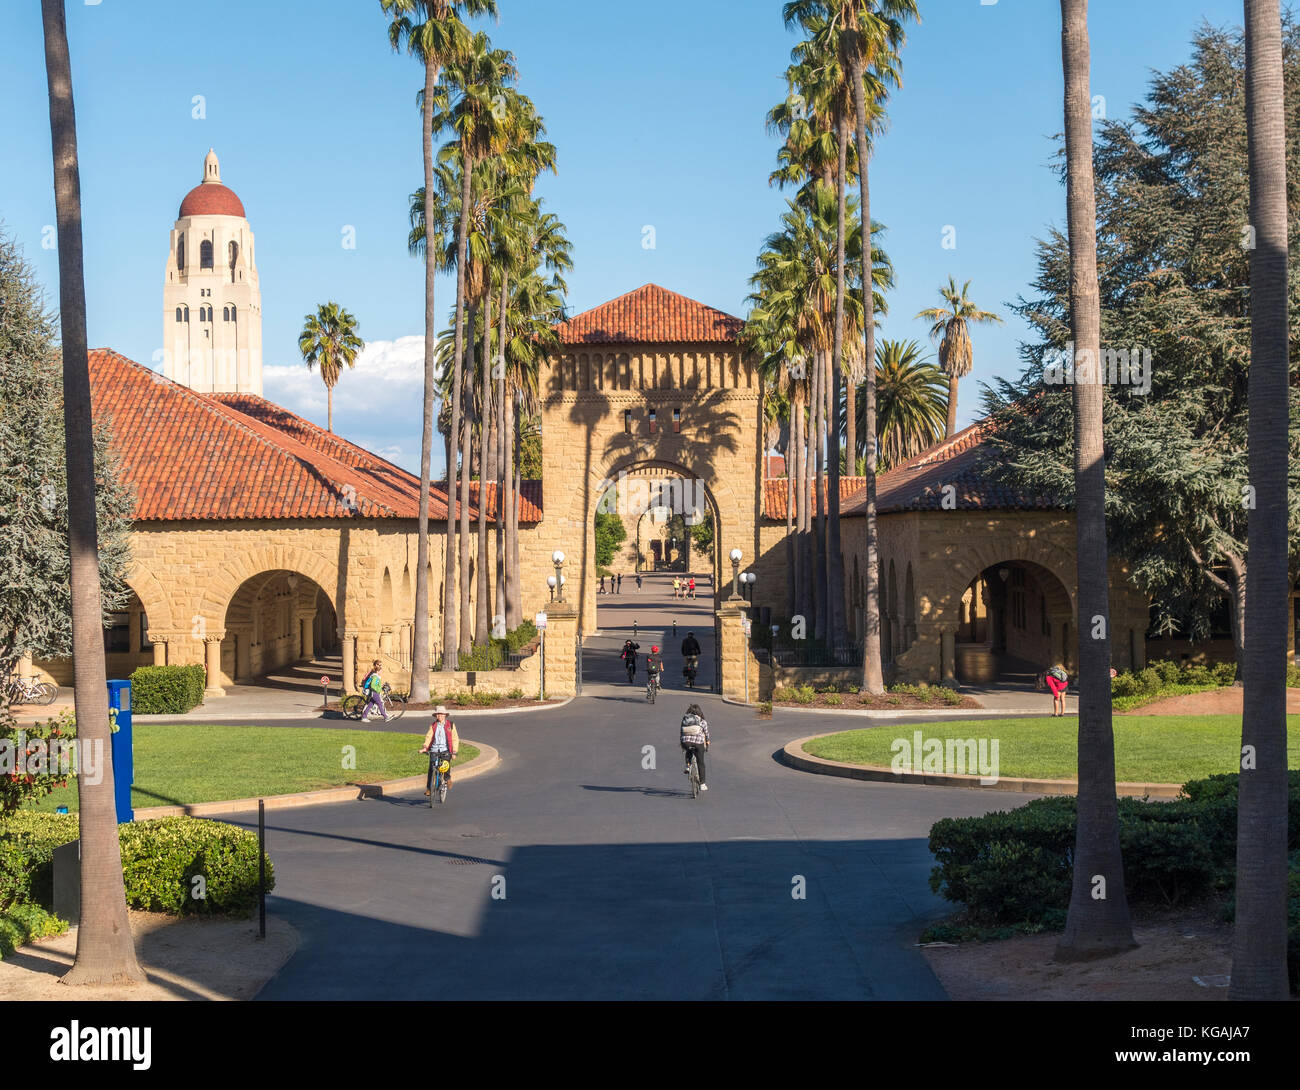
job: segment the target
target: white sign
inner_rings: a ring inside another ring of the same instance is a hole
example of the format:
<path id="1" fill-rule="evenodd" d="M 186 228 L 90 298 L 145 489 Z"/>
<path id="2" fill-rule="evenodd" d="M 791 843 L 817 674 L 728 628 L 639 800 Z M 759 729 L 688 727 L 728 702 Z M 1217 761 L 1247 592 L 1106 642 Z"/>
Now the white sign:
<path id="1" fill-rule="evenodd" d="M 744 635 L 748 637 L 752 634 L 752 622 L 750 618 L 745 618 L 742 623 L 742 630 Z"/>
<path id="2" fill-rule="evenodd" d="M 547 626 L 547 614 L 544 612 L 539 612 L 535 617 L 534 625 L 540 631 L 546 630 Z"/>

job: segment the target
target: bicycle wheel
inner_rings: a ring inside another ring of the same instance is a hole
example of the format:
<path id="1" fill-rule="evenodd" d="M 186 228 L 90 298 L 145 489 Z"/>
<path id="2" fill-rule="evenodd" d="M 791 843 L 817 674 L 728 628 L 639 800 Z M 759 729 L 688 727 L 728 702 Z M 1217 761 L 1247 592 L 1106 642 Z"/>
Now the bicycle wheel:
<path id="1" fill-rule="evenodd" d="M 361 718 L 364 701 L 361 696 L 354 694 L 348 696 L 343 699 L 340 705 L 340 711 L 346 718 L 357 720 Z"/>
<path id="2" fill-rule="evenodd" d="M 690 759 L 690 773 L 689 777 L 691 789 L 692 798 L 698 798 L 700 793 L 700 783 L 697 759 L 693 752 Z"/>
<path id="3" fill-rule="evenodd" d="M 387 698 L 388 704 L 388 712 L 390 720 L 396 720 L 401 718 L 406 709 L 406 700 L 405 696 L 395 693 L 390 693 Z"/>
<path id="4" fill-rule="evenodd" d="M 37 688 L 39 692 L 39 696 L 37 702 L 42 706 L 49 706 L 57 699 L 58 693 L 58 686 L 51 683 L 42 682 L 38 684 Z"/>
<path id="5" fill-rule="evenodd" d="M 439 774 L 438 792 L 439 804 L 445 803 L 448 792 L 448 784 L 444 774 Z"/>

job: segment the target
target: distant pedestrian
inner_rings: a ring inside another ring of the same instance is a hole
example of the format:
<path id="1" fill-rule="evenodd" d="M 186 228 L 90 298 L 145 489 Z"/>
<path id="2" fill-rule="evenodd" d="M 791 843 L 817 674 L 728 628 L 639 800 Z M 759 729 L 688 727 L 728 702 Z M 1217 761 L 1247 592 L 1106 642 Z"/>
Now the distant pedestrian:
<path id="1" fill-rule="evenodd" d="M 1044 678 L 1046 685 L 1053 695 L 1053 717 L 1065 716 L 1065 693 L 1068 687 L 1068 675 L 1061 664 L 1056 664 L 1047 671 Z"/>
<path id="2" fill-rule="evenodd" d="M 621 594 L 621 584 L 623 576 L 621 572 L 617 576 L 617 589 L 616 593 Z"/>
<path id="3" fill-rule="evenodd" d="M 675 576 L 672 583 L 674 600 L 680 598 L 681 585 L 680 577 Z"/>
<path id="4" fill-rule="evenodd" d="M 642 574 L 638 572 L 636 576 L 636 584 L 638 592 L 641 590 L 643 582 Z"/>
<path id="5" fill-rule="evenodd" d="M 602 575 L 600 578 L 600 585 L 598 593 L 603 594 L 605 593 L 605 577 Z"/>
<path id="6" fill-rule="evenodd" d="M 693 600 L 696 598 L 696 583 L 692 575 L 688 581 L 688 588 L 689 598 Z"/>

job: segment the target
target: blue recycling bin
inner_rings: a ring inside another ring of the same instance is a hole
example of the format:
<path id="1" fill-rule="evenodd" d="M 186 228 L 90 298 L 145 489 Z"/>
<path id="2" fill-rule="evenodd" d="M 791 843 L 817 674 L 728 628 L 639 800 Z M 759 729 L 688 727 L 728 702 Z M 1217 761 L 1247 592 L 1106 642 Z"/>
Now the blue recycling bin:
<path id="1" fill-rule="evenodd" d="M 110 719 L 117 729 L 111 734 L 111 758 L 114 778 L 116 817 L 119 824 L 133 821 L 132 790 L 134 776 L 133 759 L 133 741 L 131 699 L 131 683 L 127 680 L 109 680 L 107 684 Z"/>

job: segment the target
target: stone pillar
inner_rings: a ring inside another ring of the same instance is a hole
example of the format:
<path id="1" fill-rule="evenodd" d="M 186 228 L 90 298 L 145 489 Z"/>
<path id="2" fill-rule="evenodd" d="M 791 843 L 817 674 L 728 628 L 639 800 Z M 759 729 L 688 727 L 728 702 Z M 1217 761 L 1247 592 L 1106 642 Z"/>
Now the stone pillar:
<path id="1" fill-rule="evenodd" d="M 940 684 L 956 686 L 955 667 L 955 644 L 956 626 L 951 624 L 942 626 L 940 633 Z"/>
<path id="2" fill-rule="evenodd" d="M 379 637 L 379 649 L 382 654 L 391 656 L 393 648 L 393 634 L 391 628 L 385 628 L 381 630 Z"/>
<path id="3" fill-rule="evenodd" d="M 252 673 L 251 660 L 251 642 L 250 633 L 238 631 L 235 635 L 235 681 L 250 677 Z"/>
<path id="4" fill-rule="evenodd" d="M 204 694 L 205 698 L 214 697 L 223 697 L 227 694 L 221 684 L 221 650 L 223 635 L 207 635 L 204 640 L 205 646 L 206 687 Z"/>
<path id="5" fill-rule="evenodd" d="M 314 617 L 309 615 L 300 618 L 300 637 L 299 658 L 310 659 L 314 657 Z"/>
<path id="6" fill-rule="evenodd" d="M 167 664 L 167 642 L 161 639 L 155 637 L 151 632 L 149 638 L 152 645 L 153 661 L 153 665 L 158 666 L 163 666 Z"/>
<path id="7" fill-rule="evenodd" d="M 741 599 L 727 598 L 716 614 L 720 623 L 721 644 L 720 651 L 721 660 L 720 669 L 723 697 L 737 701 L 745 701 L 745 659 L 750 653 L 743 627 L 746 616 L 746 603 Z M 756 681 L 751 679 L 751 696 L 757 689 Z"/>
<path id="8" fill-rule="evenodd" d="M 342 684 L 344 692 L 353 693 L 357 691 L 356 674 L 356 644 L 357 634 L 355 629 L 345 629 L 342 635 Z"/>
<path id="9" fill-rule="evenodd" d="M 547 609 L 547 627 L 545 637 L 545 692 L 548 699 L 575 695 L 577 679 L 576 646 L 578 627 L 579 611 L 575 602 L 576 595 L 569 594 L 571 601 L 550 603 Z"/>

